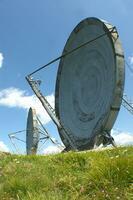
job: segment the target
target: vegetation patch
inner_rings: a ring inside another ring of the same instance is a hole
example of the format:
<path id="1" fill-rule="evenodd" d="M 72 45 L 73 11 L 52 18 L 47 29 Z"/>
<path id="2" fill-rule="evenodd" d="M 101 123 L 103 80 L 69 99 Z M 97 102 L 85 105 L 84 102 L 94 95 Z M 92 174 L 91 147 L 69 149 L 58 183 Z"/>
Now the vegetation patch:
<path id="1" fill-rule="evenodd" d="M 120 199 L 125 200 L 129 200 L 133 199 L 133 147 L 121 147 L 119 148 L 109 149 L 102 151 L 91 151 L 76 153 L 78 152 L 72 152 L 61 154 L 45 156 L 24 156 L 20 155 L 0 154 L 0 199 L 3 200 L 72 200 L 104 200 L 102 199 L 109 200 L 115 199 L 114 200 Z"/>

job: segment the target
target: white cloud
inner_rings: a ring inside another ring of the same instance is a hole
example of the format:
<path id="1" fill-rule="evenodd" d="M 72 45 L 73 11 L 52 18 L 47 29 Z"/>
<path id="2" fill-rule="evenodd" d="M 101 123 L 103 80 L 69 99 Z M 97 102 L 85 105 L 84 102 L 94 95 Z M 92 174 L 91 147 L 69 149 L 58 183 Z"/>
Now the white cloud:
<path id="1" fill-rule="evenodd" d="M 111 134 L 114 138 L 117 145 L 132 145 L 133 143 L 133 134 L 128 132 L 112 130 L 112 134 Z"/>
<path id="2" fill-rule="evenodd" d="M 129 56 L 130 65 L 131 64 L 133 64 L 133 55 L 131 56 Z"/>
<path id="3" fill-rule="evenodd" d="M 5 152 L 9 152 L 9 150 L 7 146 L 5 145 L 3 141 L 0 141 L 0 151 Z"/>
<path id="4" fill-rule="evenodd" d="M 49 154 L 53 154 L 60 153 L 63 149 L 62 147 L 62 149 L 55 145 L 56 146 L 50 145 L 52 146 L 49 146 L 43 150 L 43 154 L 48 155 Z"/>
<path id="5" fill-rule="evenodd" d="M 47 123 L 51 120 L 47 113 L 38 99 L 35 95 L 31 95 L 31 96 L 26 93 L 26 91 L 20 90 L 21 89 L 10 87 L 12 88 L 7 88 L 3 90 L 0 91 L 0 105 L 10 107 L 16 107 L 28 110 L 31 107 L 35 108 L 36 110 L 37 115 L 39 116 L 42 122 L 42 123 L 46 124 Z M 54 107 L 54 95 L 52 94 L 46 97 L 49 103 Z"/>
<path id="6" fill-rule="evenodd" d="M 0 69 L 2 67 L 3 61 L 4 58 L 2 53 L 0 53 Z"/>

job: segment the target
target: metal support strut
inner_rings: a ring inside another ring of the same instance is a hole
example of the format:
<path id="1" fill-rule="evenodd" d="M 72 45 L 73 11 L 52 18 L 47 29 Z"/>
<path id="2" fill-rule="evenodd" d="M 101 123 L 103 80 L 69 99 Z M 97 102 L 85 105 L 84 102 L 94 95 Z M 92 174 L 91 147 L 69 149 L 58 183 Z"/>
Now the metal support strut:
<path id="1" fill-rule="evenodd" d="M 59 129 L 60 129 L 65 136 L 65 137 L 69 142 L 70 145 L 72 149 L 76 151 L 77 149 L 77 148 L 73 140 L 69 135 L 61 124 L 58 118 L 55 113 L 55 111 L 51 106 L 47 100 L 43 95 L 39 89 L 40 81 L 36 80 L 34 80 L 31 76 L 27 76 L 26 79 L 30 86 L 34 92 L 35 94 L 38 98 L 47 112 L 48 114 L 51 118 L 58 128 Z"/>
<path id="2" fill-rule="evenodd" d="M 132 101 L 128 98 L 126 94 L 124 94 L 122 100 L 122 104 L 130 113 L 131 114 L 133 115 L 133 101 Z"/>
<path id="3" fill-rule="evenodd" d="M 97 136 L 96 137 L 95 146 L 97 147 L 101 145 L 102 143 L 103 147 L 106 147 L 107 145 L 111 145 L 115 147 L 116 147 L 116 144 L 113 137 L 111 136 L 110 132 L 106 131 L 103 132 L 103 133 Z"/>
<path id="4" fill-rule="evenodd" d="M 53 139 L 50 135 L 46 129 L 43 125 L 39 118 L 38 117 L 37 115 L 36 117 L 40 125 L 43 129 L 44 130 L 40 133 L 43 133 L 44 137 L 39 139 L 41 140 L 45 139 L 46 140 L 50 139 L 51 142 L 55 145 L 57 145 L 62 151 L 64 149 L 64 145 L 63 147 L 58 141 L 53 140 Z"/>

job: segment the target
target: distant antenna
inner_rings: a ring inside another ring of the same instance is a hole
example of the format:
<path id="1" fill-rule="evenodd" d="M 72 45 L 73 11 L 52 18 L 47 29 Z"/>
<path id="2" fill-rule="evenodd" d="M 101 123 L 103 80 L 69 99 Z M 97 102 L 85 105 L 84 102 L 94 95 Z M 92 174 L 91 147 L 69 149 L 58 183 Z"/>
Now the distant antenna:
<path id="1" fill-rule="evenodd" d="M 42 141 L 43 141 L 43 145 L 40 146 L 43 147 L 45 143 L 49 140 L 55 145 L 59 147 L 62 151 L 64 149 L 62 145 L 58 142 L 53 140 L 51 136 L 43 125 L 41 121 L 37 115 L 35 109 L 31 108 L 30 107 L 27 120 L 27 124 L 26 139 L 26 144 L 27 154 L 36 154 L 39 149 L 38 150 L 39 142 Z"/>
<path id="2" fill-rule="evenodd" d="M 72 32 L 64 48 L 62 55 L 36 70 L 26 77 L 27 80 L 32 89 L 57 127 L 62 140 L 67 150 L 84 150 L 93 148 L 95 144 L 95 138 L 100 136 L 105 145 L 110 143 L 113 144 L 113 139 L 110 134 L 110 132 L 118 114 L 122 100 L 124 84 L 124 55 L 116 28 L 107 22 L 94 18 L 87 18 L 79 23 Z M 39 89 L 39 84 L 30 76 L 60 59 L 60 62 L 57 75 L 55 94 L 55 110 L 53 109 Z"/>
<path id="3" fill-rule="evenodd" d="M 35 109 L 31 108 L 29 110 L 27 121 L 26 136 L 26 150 L 28 155 L 31 154 L 36 154 L 37 152 L 37 151 L 39 140 L 40 134 L 39 136 L 38 122 L 36 118 L 36 113 Z"/>
<path id="4" fill-rule="evenodd" d="M 26 151 L 27 155 L 38 154 L 36 153 L 41 153 L 41 149 L 45 147 L 44 146 L 48 140 L 49 141 L 53 143 L 52 144 L 56 145 L 60 150 L 61 152 L 64 148 L 64 146 L 59 142 L 51 137 L 51 136 L 48 132 L 39 118 L 36 114 L 36 110 L 32 108 L 30 108 L 28 113 L 27 122 L 27 126 L 26 130 L 23 130 L 8 134 L 10 140 L 15 150 L 18 154 L 21 154 L 20 145 L 18 145 L 16 141 L 20 141 L 21 142 L 26 143 Z M 25 133 L 26 131 L 26 140 L 25 142 L 22 138 L 21 140 L 22 135 L 22 133 Z M 18 136 L 18 134 L 21 134 L 21 135 Z"/>

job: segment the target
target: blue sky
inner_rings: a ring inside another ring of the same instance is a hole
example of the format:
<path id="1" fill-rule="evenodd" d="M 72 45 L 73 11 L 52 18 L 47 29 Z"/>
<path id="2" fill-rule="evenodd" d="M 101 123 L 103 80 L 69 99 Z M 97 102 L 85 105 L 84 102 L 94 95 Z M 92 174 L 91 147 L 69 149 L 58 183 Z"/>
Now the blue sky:
<path id="1" fill-rule="evenodd" d="M 41 110 L 39 103 L 34 98 L 33 93 L 25 79 L 25 76 L 40 66 L 59 56 L 62 52 L 62 50 L 69 35 L 75 26 L 83 19 L 87 17 L 97 17 L 108 21 L 117 27 L 123 46 L 125 58 L 132 68 L 133 66 L 132 58 L 133 54 L 133 30 L 132 26 L 133 12 L 132 13 L 133 4 L 133 0 L 112 0 L 110 1 L 104 0 L 39 0 L 1 0 L 0 3 L 0 52 L 3 57 L 3 62 L 1 63 L 0 74 L 0 140 L 2 145 L 6 145 L 9 149 L 10 142 L 8 138 L 8 133 L 14 132 L 20 130 L 25 129 L 26 124 L 27 112 L 28 107 L 35 104 L 38 109 L 38 114 L 40 114 Z M 43 85 L 42 89 L 46 95 L 49 95 L 49 101 L 53 104 L 54 99 L 52 95 L 54 92 L 54 86 L 58 64 L 57 62 L 50 67 L 35 75 L 43 81 Z M 127 134 L 132 140 L 133 126 L 133 116 L 130 114 L 122 107 L 116 122 L 114 128 L 121 130 L 123 134 Z M 130 98 L 133 99 L 132 87 L 133 81 L 133 75 L 126 66 L 125 91 Z M 47 121 L 47 127 L 54 137 L 59 138 L 58 134 L 54 125 L 50 122 L 48 117 L 43 115 L 41 119 L 45 124 Z"/>

